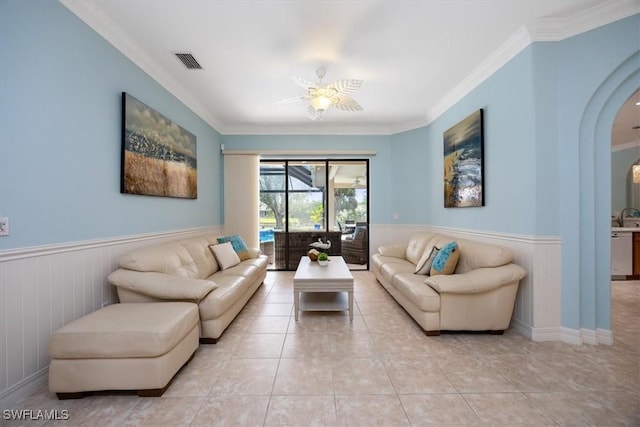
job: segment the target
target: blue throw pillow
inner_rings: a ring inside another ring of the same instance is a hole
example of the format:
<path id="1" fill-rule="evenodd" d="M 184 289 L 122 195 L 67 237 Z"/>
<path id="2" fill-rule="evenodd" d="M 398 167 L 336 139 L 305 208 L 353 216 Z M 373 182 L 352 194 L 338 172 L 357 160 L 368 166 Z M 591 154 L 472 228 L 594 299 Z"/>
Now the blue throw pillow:
<path id="1" fill-rule="evenodd" d="M 430 272 L 431 276 L 442 274 L 451 274 L 455 271 L 459 258 L 459 251 L 456 242 L 450 242 L 443 246 L 439 251 L 433 261 Z"/>
<path id="2" fill-rule="evenodd" d="M 217 238 L 218 243 L 223 243 L 230 242 L 234 250 L 237 254 L 240 260 L 245 260 L 251 258 L 249 253 L 248 248 L 242 237 L 238 235 L 234 235 L 230 236 L 221 237 Z"/>

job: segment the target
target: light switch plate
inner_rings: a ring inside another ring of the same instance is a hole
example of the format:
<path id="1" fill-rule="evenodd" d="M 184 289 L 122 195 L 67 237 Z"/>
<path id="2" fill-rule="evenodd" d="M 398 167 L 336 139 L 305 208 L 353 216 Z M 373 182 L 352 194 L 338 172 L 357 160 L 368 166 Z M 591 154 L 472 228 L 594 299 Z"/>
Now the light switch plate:
<path id="1" fill-rule="evenodd" d="M 9 218 L 7 217 L 0 217 L 0 236 L 8 236 L 9 234 Z"/>

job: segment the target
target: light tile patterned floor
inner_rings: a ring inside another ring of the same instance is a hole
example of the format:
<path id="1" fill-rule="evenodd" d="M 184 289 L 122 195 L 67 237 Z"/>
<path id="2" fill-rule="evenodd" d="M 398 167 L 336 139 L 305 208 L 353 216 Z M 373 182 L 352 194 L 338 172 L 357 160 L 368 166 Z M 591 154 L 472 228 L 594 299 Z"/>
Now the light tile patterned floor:
<path id="1" fill-rule="evenodd" d="M 444 334 L 438 337 L 428 337 L 378 284 L 370 272 L 355 272 L 355 315 L 352 323 L 345 313 L 303 313 L 297 323 L 293 318 L 292 272 L 269 272 L 266 281 L 216 345 L 201 345 L 193 360 L 180 371 L 162 398 L 139 398 L 131 393 L 100 393 L 73 401 L 59 401 L 44 389 L 20 404 L 18 409 L 68 409 L 71 419 L 59 425 L 92 426 L 463 426 L 640 426 L 640 282 L 616 282 L 612 283 L 614 346 L 577 346 L 555 342 L 536 343 L 509 331 L 503 336 L 476 334 Z"/>

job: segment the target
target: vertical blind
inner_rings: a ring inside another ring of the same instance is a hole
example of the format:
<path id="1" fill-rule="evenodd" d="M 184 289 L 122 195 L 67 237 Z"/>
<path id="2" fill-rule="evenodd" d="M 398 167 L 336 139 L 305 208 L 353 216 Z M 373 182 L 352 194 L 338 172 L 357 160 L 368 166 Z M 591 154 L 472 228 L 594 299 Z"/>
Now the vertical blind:
<path id="1" fill-rule="evenodd" d="M 225 234 L 230 235 L 238 234 L 242 237 L 249 247 L 259 248 L 259 174 L 260 156 L 251 154 L 225 154 L 224 159 L 224 224 Z"/>

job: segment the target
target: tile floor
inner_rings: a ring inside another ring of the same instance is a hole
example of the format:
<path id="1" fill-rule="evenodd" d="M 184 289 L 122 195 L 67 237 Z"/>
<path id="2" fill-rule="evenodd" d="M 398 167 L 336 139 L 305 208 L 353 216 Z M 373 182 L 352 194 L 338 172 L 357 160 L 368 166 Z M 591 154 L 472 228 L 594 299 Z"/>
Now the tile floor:
<path id="1" fill-rule="evenodd" d="M 377 283 L 370 272 L 355 272 L 355 315 L 352 323 L 345 313 L 303 313 L 298 323 L 293 318 L 292 272 L 269 272 L 266 281 L 216 345 L 201 345 L 194 358 L 177 375 L 162 398 L 140 398 L 129 392 L 98 393 L 80 400 L 59 401 L 44 388 L 18 405 L 20 409 L 67 409 L 71 418 L 59 425 L 92 426 L 368 426 L 519 426 L 640 426 L 640 282 L 616 282 L 612 283 L 614 346 L 577 346 L 554 342 L 536 343 L 509 331 L 502 337 L 480 334 L 448 334 L 428 338 Z M 32 422 L 24 425 L 57 424 Z"/>

